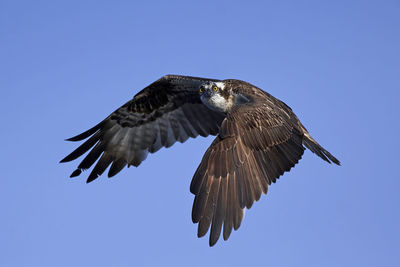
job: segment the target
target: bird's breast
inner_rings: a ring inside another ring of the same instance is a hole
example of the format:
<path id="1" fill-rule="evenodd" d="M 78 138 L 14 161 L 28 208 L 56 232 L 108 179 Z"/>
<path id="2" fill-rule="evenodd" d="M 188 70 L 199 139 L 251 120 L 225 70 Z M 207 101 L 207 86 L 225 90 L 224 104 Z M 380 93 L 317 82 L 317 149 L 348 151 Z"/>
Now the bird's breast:
<path id="1" fill-rule="evenodd" d="M 225 98 L 219 94 L 215 94 L 209 97 L 203 96 L 201 96 L 201 101 L 209 108 L 215 111 L 226 113 L 231 109 L 233 105 L 233 101 L 232 100 L 228 98 L 228 99 Z"/>

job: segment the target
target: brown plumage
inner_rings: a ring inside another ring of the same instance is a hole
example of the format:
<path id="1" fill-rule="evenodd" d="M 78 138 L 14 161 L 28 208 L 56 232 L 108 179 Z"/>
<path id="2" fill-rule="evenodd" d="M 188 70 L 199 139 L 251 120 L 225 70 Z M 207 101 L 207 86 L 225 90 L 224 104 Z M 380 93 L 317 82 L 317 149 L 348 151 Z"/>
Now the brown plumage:
<path id="1" fill-rule="evenodd" d="M 136 96 L 97 125 L 87 131 L 67 140 L 78 141 L 88 138 L 84 143 L 60 162 L 65 162 L 73 160 L 90 151 L 70 176 L 74 177 L 80 175 L 82 171 L 89 168 L 97 161 L 87 180 L 91 182 L 99 176 L 111 165 L 107 176 L 114 176 L 127 165 L 138 166 L 147 156 L 148 152 L 153 153 L 164 147 L 169 147 L 177 141 L 184 142 L 190 137 L 217 135 L 205 154 L 192 179 L 190 190 L 195 196 L 192 212 L 192 221 L 198 224 L 198 237 L 204 236 L 210 228 L 210 246 L 215 245 L 222 231 L 224 240 L 228 239 L 233 229 L 238 229 L 243 218 L 244 208 L 248 209 L 267 191 L 270 184 L 275 182 L 285 172 L 290 170 L 301 158 L 306 147 L 326 161 L 340 165 L 340 162 L 313 139 L 290 108 L 281 101 L 249 83 L 237 80 L 222 80 L 208 79 L 185 76 L 167 75 L 140 91 Z"/>

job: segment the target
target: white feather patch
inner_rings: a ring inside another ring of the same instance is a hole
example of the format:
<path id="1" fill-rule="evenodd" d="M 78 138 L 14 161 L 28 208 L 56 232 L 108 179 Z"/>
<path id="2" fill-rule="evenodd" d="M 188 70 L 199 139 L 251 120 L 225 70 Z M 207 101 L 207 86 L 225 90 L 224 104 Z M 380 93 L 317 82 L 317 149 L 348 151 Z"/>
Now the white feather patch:
<path id="1" fill-rule="evenodd" d="M 232 104 L 219 94 L 214 94 L 209 98 L 201 97 L 201 99 L 206 106 L 213 110 L 219 111 L 222 112 L 226 112 L 231 108 Z"/>
<path id="2" fill-rule="evenodd" d="M 215 82 L 216 85 L 222 90 L 226 89 L 225 88 L 225 84 L 222 82 Z"/>

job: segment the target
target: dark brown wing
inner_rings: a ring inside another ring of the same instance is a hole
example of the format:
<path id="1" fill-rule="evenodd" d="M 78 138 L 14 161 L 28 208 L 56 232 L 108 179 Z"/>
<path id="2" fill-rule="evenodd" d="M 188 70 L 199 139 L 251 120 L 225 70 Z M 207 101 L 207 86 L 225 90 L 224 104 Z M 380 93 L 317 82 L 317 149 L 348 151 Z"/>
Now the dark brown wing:
<path id="1" fill-rule="evenodd" d="M 90 151 L 70 177 L 78 176 L 82 170 L 88 169 L 98 160 L 87 180 L 89 182 L 95 179 L 105 171 L 111 163 L 108 175 L 110 177 L 116 174 L 127 165 L 138 166 L 147 156 L 148 152 L 153 153 L 157 151 L 162 147 L 169 147 L 177 141 L 184 142 L 190 137 L 214 135 L 218 134 L 220 127 L 225 115 L 211 110 L 202 104 L 199 95 L 199 85 L 206 81 L 218 81 L 216 80 L 185 76 L 167 75 L 148 86 L 138 93 L 134 98 L 118 109 L 97 125 L 85 132 L 67 140 L 78 141 L 91 137 L 60 162 L 71 161 L 79 157 L 89 150 Z"/>
<path id="2" fill-rule="evenodd" d="M 236 107 L 226 118 L 222 124 L 220 132 L 205 154 L 193 178 L 190 190 L 195 196 L 192 213 L 192 219 L 194 223 L 198 223 L 198 236 L 200 237 L 206 234 L 211 224 L 211 229 L 209 243 L 211 247 L 216 243 L 220 235 L 223 226 L 223 239 L 227 240 L 232 230 L 239 228 L 244 212 L 244 208 L 249 209 L 255 201 L 259 199 L 262 193 L 266 193 L 269 185 L 285 172 L 290 170 L 300 159 L 304 151 L 302 144 L 303 132 L 298 128 L 297 118 L 291 111 L 283 109 L 275 103 L 266 101 L 262 103 L 251 103 Z"/>

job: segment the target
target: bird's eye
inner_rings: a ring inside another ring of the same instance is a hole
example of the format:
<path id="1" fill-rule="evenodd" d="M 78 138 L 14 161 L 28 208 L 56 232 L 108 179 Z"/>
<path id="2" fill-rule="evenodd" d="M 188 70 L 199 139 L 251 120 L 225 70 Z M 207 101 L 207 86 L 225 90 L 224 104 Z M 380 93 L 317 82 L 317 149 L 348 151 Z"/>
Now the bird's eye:
<path id="1" fill-rule="evenodd" d="M 202 93 L 204 92 L 204 87 L 200 87 L 199 92 Z"/>
<path id="2" fill-rule="evenodd" d="M 215 92 L 218 91 L 218 87 L 214 85 L 212 88 L 214 92 L 215 90 Z"/>

